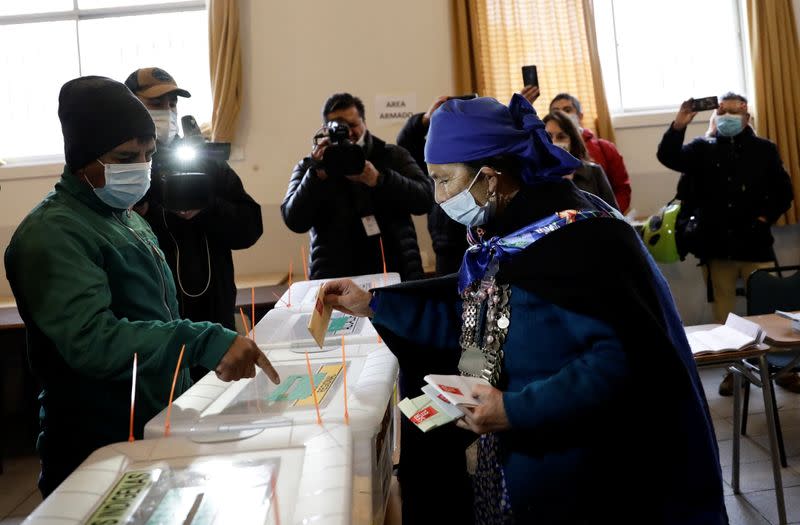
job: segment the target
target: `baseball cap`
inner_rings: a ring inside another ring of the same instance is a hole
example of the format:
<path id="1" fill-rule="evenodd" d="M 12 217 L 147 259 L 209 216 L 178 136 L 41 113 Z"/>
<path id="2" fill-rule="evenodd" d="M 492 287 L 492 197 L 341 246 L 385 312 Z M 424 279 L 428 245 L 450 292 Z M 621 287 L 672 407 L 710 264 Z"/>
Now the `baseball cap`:
<path id="1" fill-rule="evenodd" d="M 156 98 L 168 93 L 174 93 L 179 96 L 184 97 L 191 97 L 191 94 L 187 91 L 178 87 L 173 77 L 163 69 L 156 67 L 138 69 L 129 75 L 124 84 L 136 95 L 147 98 Z"/>

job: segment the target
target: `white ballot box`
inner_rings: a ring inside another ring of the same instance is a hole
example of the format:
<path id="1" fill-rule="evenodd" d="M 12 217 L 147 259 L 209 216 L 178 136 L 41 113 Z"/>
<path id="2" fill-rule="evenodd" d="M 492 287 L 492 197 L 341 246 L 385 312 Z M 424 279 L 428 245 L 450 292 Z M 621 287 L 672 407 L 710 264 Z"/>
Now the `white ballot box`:
<path id="1" fill-rule="evenodd" d="M 346 363 L 342 361 L 341 348 L 310 355 L 313 382 L 323 424 L 340 424 L 345 422 L 344 382 L 347 381 L 347 414 L 356 448 L 353 458 L 354 507 L 374 515 L 362 520 L 354 519 L 353 523 L 376 523 L 374 516 L 383 516 L 391 478 L 394 437 L 394 388 L 398 372 L 397 360 L 384 344 L 346 345 Z M 172 405 L 170 419 L 170 435 L 205 436 L 232 434 L 266 428 L 267 432 L 280 427 L 317 426 L 317 414 L 305 357 L 288 349 L 279 349 L 266 352 L 281 377 L 280 385 L 273 385 L 262 371 L 258 370 L 255 378 L 224 383 L 211 372 L 177 399 Z M 166 409 L 145 425 L 145 439 L 164 437 L 167 411 Z"/>
<path id="2" fill-rule="evenodd" d="M 295 311 L 310 311 L 313 309 L 320 286 L 324 283 L 334 279 L 320 279 L 316 280 L 301 281 L 294 283 L 291 286 L 281 297 L 277 302 L 274 309 L 287 309 Z M 354 281 L 362 288 L 366 290 L 392 285 L 401 282 L 400 274 L 391 272 L 393 273 L 364 275 L 351 277 L 345 277 Z"/>
<path id="3" fill-rule="evenodd" d="M 272 525 L 304 523 L 346 525 L 353 523 L 351 514 L 353 447 L 350 429 L 345 425 L 328 424 L 263 429 L 240 433 L 228 441 L 200 440 L 188 436 L 114 444 L 94 451 L 24 522 L 31 525 L 177 524 L 268 524 Z"/>
<path id="4" fill-rule="evenodd" d="M 343 335 L 346 345 L 380 342 L 378 334 L 368 318 L 355 316 L 336 311 L 332 313 L 322 349 L 315 342 L 308 329 L 308 325 L 312 315 L 311 311 L 294 311 L 290 309 L 272 309 L 261 321 L 256 324 L 254 337 L 259 346 L 266 350 L 287 348 L 299 352 L 318 352 L 322 350 L 333 350 L 340 347 Z"/>

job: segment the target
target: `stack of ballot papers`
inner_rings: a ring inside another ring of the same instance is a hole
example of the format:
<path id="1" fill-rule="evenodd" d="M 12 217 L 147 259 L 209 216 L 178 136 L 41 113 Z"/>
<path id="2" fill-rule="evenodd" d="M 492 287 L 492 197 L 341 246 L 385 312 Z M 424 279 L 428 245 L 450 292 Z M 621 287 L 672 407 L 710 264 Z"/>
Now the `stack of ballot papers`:
<path id="1" fill-rule="evenodd" d="M 423 394 L 413 399 L 407 398 L 401 401 L 398 406 L 403 414 L 413 423 L 424 432 L 440 427 L 464 416 L 464 408 L 478 406 L 481 402 L 471 396 L 473 386 L 480 384 L 489 386 L 488 382 L 483 379 L 456 375 L 429 375 L 424 378 L 428 384 L 422 388 Z"/>
<path id="2" fill-rule="evenodd" d="M 706 355 L 729 351 L 736 351 L 762 343 L 765 336 L 764 330 L 757 324 L 747 320 L 731 312 L 728 317 L 725 324 L 713 329 L 688 333 L 687 336 L 693 355 Z"/>

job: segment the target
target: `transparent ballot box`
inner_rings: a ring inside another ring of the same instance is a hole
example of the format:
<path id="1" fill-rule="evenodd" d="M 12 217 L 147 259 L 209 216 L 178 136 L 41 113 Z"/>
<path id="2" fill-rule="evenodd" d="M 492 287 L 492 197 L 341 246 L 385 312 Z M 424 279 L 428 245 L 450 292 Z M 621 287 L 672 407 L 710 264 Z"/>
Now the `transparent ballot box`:
<path id="1" fill-rule="evenodd" d="M 110 445 L 94 452 L 30 515 L 26 523 L 38 525 L 61 524 L 87 524 L 200 525 L 306 523 L 344 525 L 352 523 L 351 508 L 352 484 L 352 441 L 350 429 L 342 425 L 331 424 L 326 426 L 289 427 L 240 433 L 235 439 L 222 442 L 198 440 L 192 437 L 176 437 Z"/>
<path id="2" fill-rule="evenodd" d="M 394 444 L 394 389 L 398 372 L 397 360 L 384 344 L 374 344 L 346 346 L 346 362 L 342 361 L 341 349 L 310 355 L 313 383 L 323 425 L 345 423 L 344 381 L 347 380 L 347 420 L 357 446 L 353 460 L 354 499 L 364 501 L 355 507 L 377 514 L 385 510 L 392 468 L 392 451 Z M 305 357 L 287 349 L 268 351 L 267 355 L 281 376 L 281 384 L 275 385 L 259 370 L 254 378 L 224 383 L 211 372 L 177 399 L 170 410 L 170 435 L 196 436 L 202 439 L 224 439 L 224 436 L 266 428 L 268 432 L 277 428 L 305 426 L 317 426 L 317 414 Z M 167 410 L 165 409 L 145 425 L 145 438 L 159 438 L 165 435 Z M 371 517 L 362 521 L 354 518 L 354 523 L 375 523 Z"/>
<path id="3" fill-rule="evenodd" d="M 296 312 L 289 309 L 273 309 L 255 326 L 255 340 L 264 350 L 287 348 L 299 352 L 318 352 L 322 350 L 340 349 L 343 336 L 347 345 L 378 342 L 380 337 L 368 318 L 354 316 L 337 311 L 333 312 L 326 332 L 323 348 L 317 346 L 308 329 L 308 325 L 311 318 L 312 312 Z"/>
<path id="4" fill-rule="evenodd" d="M 311 311 L 315 303 L 319 288 L 322 284 L 333 279 L 319 279 L 317 280 L 300 281 L 292 284 L 289 290 L 284 293 L 277 302 L 274 309 L 288 309 L 296 311 Z M 375 274 L 349 277 L 345 277 L 354 281 L 362 288 L 366 290 L 392 285 L 401 282 L 400 275 L 394 272 L 385 274 Z"/>

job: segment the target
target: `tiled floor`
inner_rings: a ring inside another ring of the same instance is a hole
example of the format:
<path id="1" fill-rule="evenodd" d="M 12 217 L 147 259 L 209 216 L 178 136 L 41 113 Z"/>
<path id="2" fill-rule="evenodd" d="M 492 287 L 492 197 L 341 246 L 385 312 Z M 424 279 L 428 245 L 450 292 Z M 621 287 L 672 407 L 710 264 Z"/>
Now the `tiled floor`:
<path id="1" fill-rule="evenodd" d="M 722 398 L 717 393 L 717 387 L 723 375 L 723 369 L 702 369 L 701 373 L 719 444 L 727 505 L 731 525 L 762 525 L 777 524 L 777 513 L 768 445 L 763 403 L 759 389 L 752 389 L 748 435 L 742 440 L 740 486 L 742 495 L 734 495 L 729 483 L 731 478 L 732 414 L 732 398 Z M 5 474 L 0 475 L 0 525 L 18 525 L 42 501 L 36 485 L 39 467 L 38 461 L 34 456 L 5 460 Z M 776 390 L 789 467 L 782 470 L 788 521 L 793 524 L 800 524 L 800 395 L 792 394 L 778 388 Z"/>

